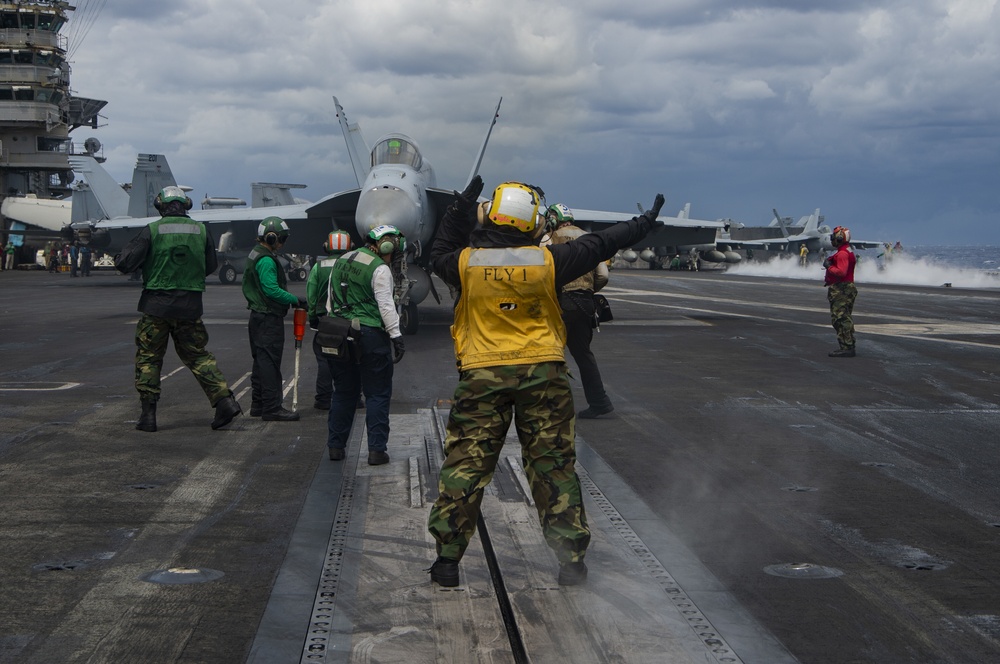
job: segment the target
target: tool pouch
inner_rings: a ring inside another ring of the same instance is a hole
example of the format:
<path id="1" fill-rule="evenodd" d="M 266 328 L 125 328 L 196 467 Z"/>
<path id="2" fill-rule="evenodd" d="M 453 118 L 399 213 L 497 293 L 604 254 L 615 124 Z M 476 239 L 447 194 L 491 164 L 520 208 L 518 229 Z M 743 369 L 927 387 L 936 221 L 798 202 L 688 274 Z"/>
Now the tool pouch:
<path id="1" fill-rule="evenodd" d="M 351 355 L 351 349 L 359 336 L 360 326 L 358 319 L 347 319 L 329 315 L 320 317 L 316 337 L 321 354 L 330 359 L 337 359 L 346 361 Z"/>

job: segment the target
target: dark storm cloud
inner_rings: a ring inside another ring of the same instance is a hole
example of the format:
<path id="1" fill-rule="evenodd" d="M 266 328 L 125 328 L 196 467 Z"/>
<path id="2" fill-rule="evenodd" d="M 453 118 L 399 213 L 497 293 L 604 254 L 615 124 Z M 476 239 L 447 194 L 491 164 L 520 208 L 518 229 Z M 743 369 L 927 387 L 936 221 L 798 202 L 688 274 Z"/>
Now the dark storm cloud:
<path id="1" fill-rule="evenodd" d="M 420 143 L 444 187 L 461 187 L 498 97 L 505 102 L 482 170 L 489 183 L 511 178 L 541 183 L 551 196 L 580 207 L 631 211 L 637 202 L 664 190 L 674 211 L 690 200 L 694 216 L 736 218 L 747 223 L 768 223 L 773 206 L 794 217 L 821 207 L 829 220 L 850 219 L 852 224 L 922 240 L 940 231 L 940 219 L 952 219 L 968 241 L 1000 240 L 1000 203 L 993 192 L 1000 138 L 1000 113 L 995 82 L 1000 74 L 1000 19 L 995 0 L 939 0 L 816 2 L 681 0 L 657 3 L 612 3 L 601 0 L 555 3 L 473 0 L 333 2 L 284 1 L 280 12 L 261 0 L 207 0 L 177 3 L 119 2 L 104 11 L 101 40 L 90 36 L 74 62 L 74 87 L 86 96 L 108 99 L 108 126 L 98 132 L 118 178 L 128 178 L 137 151 L 163 151 L 183 181 L 218 195 L 245 195 L 253 179 L 309 183 L 308 198 L 355 186 L 331 102 L 336 94 L 370 143 L 389 130 L 409 133 Z"/>

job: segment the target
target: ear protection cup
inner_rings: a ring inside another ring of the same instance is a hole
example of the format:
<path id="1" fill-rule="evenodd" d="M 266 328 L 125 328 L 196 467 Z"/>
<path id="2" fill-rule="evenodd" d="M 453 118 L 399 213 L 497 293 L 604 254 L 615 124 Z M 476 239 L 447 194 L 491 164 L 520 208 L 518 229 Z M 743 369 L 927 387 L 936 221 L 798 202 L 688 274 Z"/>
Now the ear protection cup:
<path id="1" fill-rule="evenodd" d="M 400 252 L 405 251 L 406 247 L 405 237 L 401 234 L 395 226 L 389 225 L 381 225 L 370 230 L 367 236 L 368 243 L 375 251 L 381 255 L 388 255 Z"/>
<path id="2" fill-rule="evenodd" d="M 272 247 L 276 245 L 278 240 L 278 235 L 273 232 L 269 232 L 264 235 L 264 240 L 267 245 Z"/>
<path id="3" fill-rule="evenodd" d="M 384 236 L 378 245 L 378 252 L 383 255 L 393 253 L 398 246 L 394 236 Z"/>

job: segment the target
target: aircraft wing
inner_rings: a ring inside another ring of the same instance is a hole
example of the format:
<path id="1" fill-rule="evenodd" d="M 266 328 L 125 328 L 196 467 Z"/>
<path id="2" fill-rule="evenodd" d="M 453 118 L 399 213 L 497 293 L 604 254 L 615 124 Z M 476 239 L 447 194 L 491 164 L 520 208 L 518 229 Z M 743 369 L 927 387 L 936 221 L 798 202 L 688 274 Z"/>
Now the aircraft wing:
<path id="1" fill-rule="evenodd" d="M 353 225 L 354 215 L 360 190 L 355 189 L 330 195 L 315 203 L 255 208 L 239 208 L 189 211 L 190 217 L 206 224 L 217 242 L 223 233 L 232 232 L 236 246 L 249 250 L 256 240 L 258 223 L 268 216 L 277 216 L 288 222 L 291 232 L 283 251 L 289 253 L 315 255 L 321 251 L 321 245 L 330 231 L 340 228 L 350 232 L 355 242 L 360 242 Z M 141 228 L 161 217 L 128 217 L 105 220 L 93 224 L 94 232 L 105 234 L 108 238 L 107 251 L 112 254 L 121 249 Z"/>
<path id="2" fill-rule="evenodd" d="M 723 241 L 719 240 L 720 244 L 728 244 L 736 248 L 748 248 L 766 251 L 787 251 L 791 247 L 795 247 L 804 242 L 804 239 L 798 240 L 786 238 L 765 238 L 761 239 L 732 241 L 728 240 Z"/>
<path id="3" fill-rule="evenodd" d="M 675 253 L 678 246 L 713 244 L 718 231 L 726 227 L 728 222 L 702 220 L 660 215 L 657 220 L 663 224 L 634 246 L 635 248 L 656 247 L 664 247 Z M 592 232 L 616 223 L 631 220 L 636 214 L 580 209 L 571 206 L 574 216 L 574 224 L 583 229 Z"/>

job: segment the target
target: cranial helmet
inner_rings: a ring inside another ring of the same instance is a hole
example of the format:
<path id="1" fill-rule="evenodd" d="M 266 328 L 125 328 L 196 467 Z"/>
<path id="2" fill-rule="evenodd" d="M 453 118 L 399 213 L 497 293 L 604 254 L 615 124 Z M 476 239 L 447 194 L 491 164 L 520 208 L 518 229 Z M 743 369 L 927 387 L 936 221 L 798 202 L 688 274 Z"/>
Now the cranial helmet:
<path id="1" fill-rule="evenodd" d="M 392 225 L 380 225 L 370 230 L 367 236 L 369 243 L 373 246 L 380 255 L 392 254 L 396 252 L 403 252 L 406 248 L 406 243 L 405 238 L 399 229 Z"/>
<path id="2" fill-rule="evenodd" d="M 545 216 L 546 222 L 546 232 L 550 232 L 559 226 L 565 223 L 572 223 L 574 219 L 573 211 L 564 204 L 558 203 L 552 205 L 547 208 Z"/>
<path id="3" fill-rule="evenodd" d="M 557 224 L 574 221 L 574 216 L 572 210 L 562 203 L 557 203 L 548 207 L 546 214 L 546 218 L 554 218 Z"/>
<path id="4" fill-rule="evenodd" d="M 482 224 L 487 219 L 497 226 L 510 226 L 519 231 L 537 237 L 544 229 L 544 224 L 539 216 L 540 196 L 537 189 L 518 182 L 506 182 L 499 185 L 495 190 L 491 201 L 481 204 L 478 211 L 479 220 Z"/>
<path id="5" fill-rule="evenodd" d="M 184 210 L 189 210 L 193 207 L 193 202 L 179 186 L 167 186 L 160 191 L 154 199 L 153 204 L 155 209 L 161 212 L 167 208 L 169 204 L 175 202 L 180 203 Z"/>
<path id="6" fill-rule="evenodd" d="M 275 216 L 266 217 L 258 226 L 258 239 L 270 246 L 274 246 L 278 244 L 283 244 L 287 241 L 290 231 L 286 222 L 280 218 Z"/>
<path id="7" fill-rule="evenodd" d="M 350 235 L 345 231 L 341 230 L 337 230 L 330 233 L 323 245 L 323 251 L 329 254 L 337 252 L 341 253 L 351 249 L 351 240 Z"/>
<path id="8" fill-rule="evenodd" d="M 838 226 L 831 232 L 831 243 L 835 248 L 850 243 L 850 230 L 847 228 L 842 226 Z"/>

